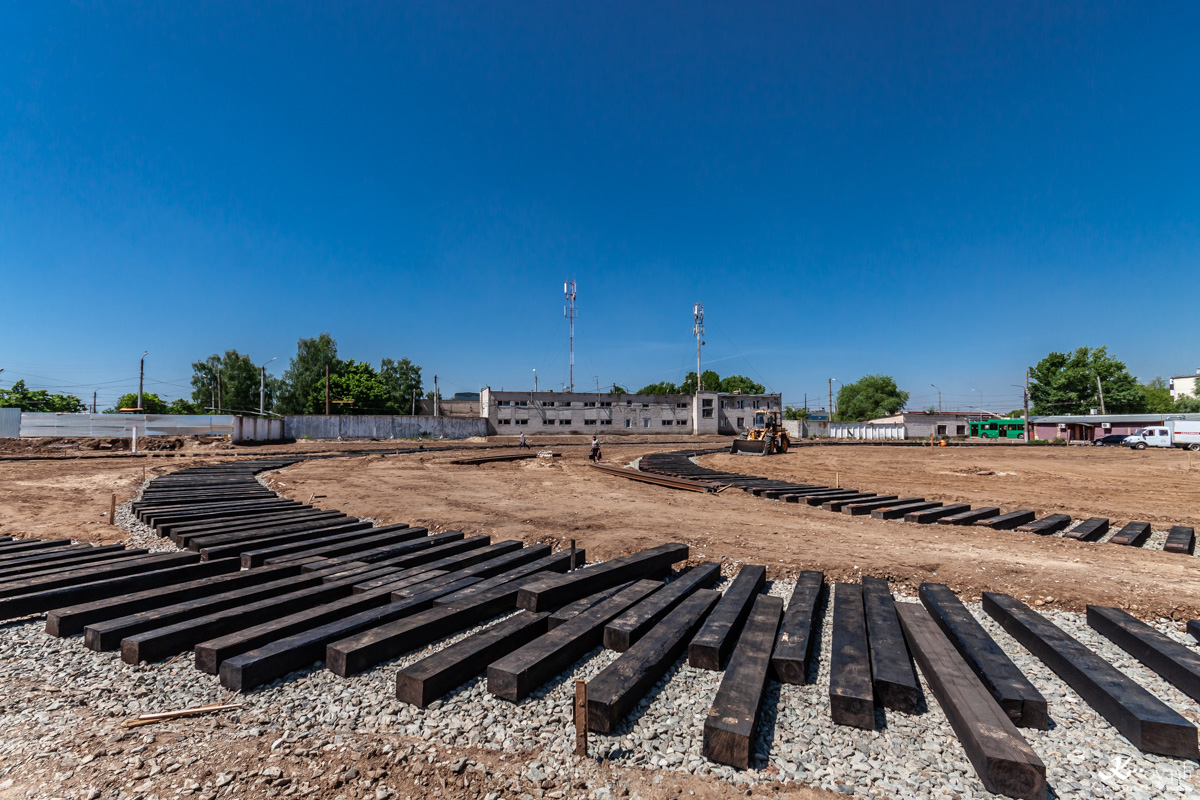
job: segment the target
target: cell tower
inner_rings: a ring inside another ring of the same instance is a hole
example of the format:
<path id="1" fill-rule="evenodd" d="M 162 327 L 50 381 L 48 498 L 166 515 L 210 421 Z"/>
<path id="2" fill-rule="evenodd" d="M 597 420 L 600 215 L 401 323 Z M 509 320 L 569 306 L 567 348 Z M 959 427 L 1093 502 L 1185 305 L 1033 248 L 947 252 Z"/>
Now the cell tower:
<path id="1" fill-rule="evenodd" d="M 564 291 L 567 303 L 564 309 L 564 315 L 569 323 L 570 363 L 569 391 L 574 393 L 574 324 L 577 317 L 576 298 L 576 281 L 569 281 L 564 284 Z"/>
<path id="2" fill-rule="evenodd" d="M 703 339 L 704 331 L 704 311 L 702 303 L 697 302 L 694 306 L 694 322 L 693 333 L 696 338 L 697 344 L 697 392 L 699 392 L 701 387 L 701 347 L 704 343 Z"/>

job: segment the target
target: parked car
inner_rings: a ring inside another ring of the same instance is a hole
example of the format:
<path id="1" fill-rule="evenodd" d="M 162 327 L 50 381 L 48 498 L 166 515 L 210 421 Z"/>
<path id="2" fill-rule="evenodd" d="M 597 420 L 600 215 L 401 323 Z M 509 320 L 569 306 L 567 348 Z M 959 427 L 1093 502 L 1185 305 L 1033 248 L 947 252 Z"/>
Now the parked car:
<path id="1" fill-rule="evenodd" d="M 1103 446 L 1122 445 L 1126 438 L 1126 434 L 1110 434 L 1094 440 L 1092 445 L 1099 446 Z"/>

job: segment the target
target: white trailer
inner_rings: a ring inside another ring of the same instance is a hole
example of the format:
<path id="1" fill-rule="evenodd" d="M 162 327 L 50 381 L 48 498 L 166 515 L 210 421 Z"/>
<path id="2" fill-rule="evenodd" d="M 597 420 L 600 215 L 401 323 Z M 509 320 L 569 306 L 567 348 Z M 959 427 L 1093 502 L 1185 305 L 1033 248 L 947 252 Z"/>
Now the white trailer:
<path id="1" fill-rule="evenodd" d="M 1143 450 L 1149 447 L 1177 447 L 1200 452 L 1200 420 L 1167 420 L 1152 426 L 1148 427 L 1126 438 L 1123 444 L 1137 450 Z"/>

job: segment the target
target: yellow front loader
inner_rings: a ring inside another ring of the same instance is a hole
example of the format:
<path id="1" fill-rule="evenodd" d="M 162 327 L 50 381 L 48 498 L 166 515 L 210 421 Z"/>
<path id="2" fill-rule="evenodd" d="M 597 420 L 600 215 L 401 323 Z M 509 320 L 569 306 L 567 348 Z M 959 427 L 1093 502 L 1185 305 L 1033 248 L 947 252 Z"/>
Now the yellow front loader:
<path id="1" fill-rule="evenodd" d="M 781 422 L 779 412 L 761 410 L 754 412 L 753 425 L 744 438 L 734 439 L 730 452 L 736 454 L 759 455 L 768 455 L 787 452 L 790 446 L 790 437 Z"/>

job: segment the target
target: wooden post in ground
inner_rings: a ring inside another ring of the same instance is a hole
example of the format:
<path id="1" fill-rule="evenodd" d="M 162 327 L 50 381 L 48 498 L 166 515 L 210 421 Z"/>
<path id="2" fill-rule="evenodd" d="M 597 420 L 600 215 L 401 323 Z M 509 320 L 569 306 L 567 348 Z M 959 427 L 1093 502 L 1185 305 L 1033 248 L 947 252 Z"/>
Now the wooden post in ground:
<path id="1" fill-rule="evenodd" d="M 574 571 L 575 567 L 576 553 L 576 543 L 575 539 L 570 539 L 570 552 L 571 552 L 568 571 Z"/>
<path id="2" fill-rule="evenodd" d="M 111 495 L 110 504 L 110 518 L 109 516 L 110 525 L 115 525 L 115 500 L 116 498 L 115 493 Z"/>
<path id="3" fill-rule="evenodd" d="M 587 684 L 586 680 L 576 680 L 575 685 L 574 716 L 576 734 L 575 755 L 587 757 L 588 751 L 588 715 Z"/>

